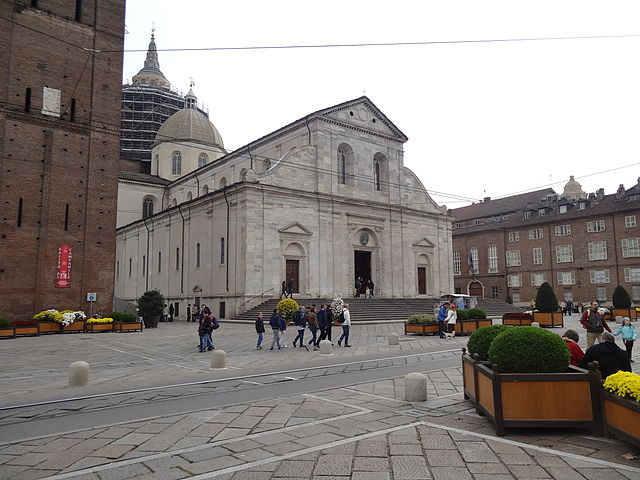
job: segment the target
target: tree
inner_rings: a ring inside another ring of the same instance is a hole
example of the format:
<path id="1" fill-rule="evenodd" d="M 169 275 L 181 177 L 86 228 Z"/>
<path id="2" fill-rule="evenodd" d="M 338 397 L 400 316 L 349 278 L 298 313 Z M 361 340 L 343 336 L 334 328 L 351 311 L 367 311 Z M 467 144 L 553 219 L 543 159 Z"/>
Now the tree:
<path id="1" fill-rule="evenodd" d="M 623 286 L 619 285 L 614 289 L 612 299 L 614 308 L 630 308 L 632 302 L 629 294 Z"/>
<path id="2" fill-rule="evenodd" d="M 536 298 L 535 304 L 538 311 L 547 313 L 552 312 L 556 312 L 559 307 L 557 298 L 554 291 L 552 287 L 548 282 L 544 282 L 539 288 L 537 293 Z"/>

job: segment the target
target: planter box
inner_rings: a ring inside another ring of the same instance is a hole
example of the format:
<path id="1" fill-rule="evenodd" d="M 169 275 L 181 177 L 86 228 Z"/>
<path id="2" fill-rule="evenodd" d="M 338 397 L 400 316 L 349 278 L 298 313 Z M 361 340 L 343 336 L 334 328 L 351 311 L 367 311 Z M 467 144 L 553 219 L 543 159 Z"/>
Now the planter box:
<path id="1" fill-rule="evenodd" d="M 507 428 L 580 428 L 588 430 L 595 435 L 602 435 L 602 413 L 599 396 L 601 375 L 598 370 L 586 370 L 571 366 L 566 373 L 529 373 L 525 374 L 507 373 L 500 373 L 490 368 L 487 362 L 479 362 L 472 359 L 467 355 L 463 355 L 462 362 L 465 398 L 471 399 L 475 405 L 477 413 L 485 415 L 495 428 L 497 435 L 502 436 Z"/>
<path id="2" fill-rule="evenodd" d="M 79 321 L 75 321 L 69 325 L 67 326 L 62 326 L 62 332 L 73 332 L 77 333 L 84 332 L 86 328 L 86 322 L 83 320 Z"/>
<path id="3" fill-rule="evenodd" d="M 114 330 L 114 324 L 112 323 L 87 323 L 86 326 L 86 331 L 89 332 L 102 332 L 106 331 L 111 332 Z"/>
<path id="4" fill-rule="evenodd" d="M 59 333 L 61 330 L 61 324 L 57 322 L 47 321 L 43 321 L 45 322 L 38 322 L 39 324 L 39 330 L 40 334 Z"/>
<path id="5" fill-rule="evenodd" d="M 480 328 L 486 326 L 492 325 L 492 319 L 469 319 L 467 320 L 458 320 L 455 325 L 454 331 L 455 331 L 457 335 L 468 335 Z"/>
<path id="6" fill-rule="evenodd" d="M 510 314 L 508 313 L 502 316 L 502 325 L 525 326 L 530 325 L 533 320 L 533 316 L 529 314 L 520 313 Z"/>
<path id="7" fill-rule="evenodd" d="M 533 315 L 533 321 L 538 322 L 541 327 L 564 327 L 564 317 L 562 312 L 552 312 L 548 313 L 534 312 Z"/>
<path id="8" fill-rule="evenodd" d="M 603 390 L 602 393 L 604 422 L 606 434 L 628 442 L 640 448 L 640 402 L 624 398 L 609 392 Z"/>
<path id="9" fill-rule="evenodd" d="M 614 320 L 616 316 L 627 317 L 628 317 L 632 320 L 637 320 L 638 316 L 638 313 L 635 308 L 613 308 L 611 312 L 611 315 Z"/>
<path id="10" fill-rule="evenodd" d="M 0 338 L 13 338 L 15 335 L 15 327 L 0 327 Z"/>
<path id="11" fill-rule="evenodd" d="M 153 316 L 151 317 L 143 317 L 143 320 L 145 328 L 157 328 L 160 317 L 161 316 Z"/>
<path id="12" fill-rule="evenodd" d="M 114 323 L 114 330 L 119 332 L 136 331 L 142 331 L 142 322 L 117 322 L 119 323 Z"/>
<path id="13" fill-rule="evenodd" d="M 410 333 L 424 335 L 430 334 L 431 335 L 438 335 L 438 324 L 432 325 L 426 325 L 406 324 L 405 322 L 405 335 Z"/>
<path id="14" fill-rule="evenodd" d="M 33 324 L 31 325 L 14 325 L 15 332 L 15 336 L 35 336 L 39 335 L 39 324 Z"/>

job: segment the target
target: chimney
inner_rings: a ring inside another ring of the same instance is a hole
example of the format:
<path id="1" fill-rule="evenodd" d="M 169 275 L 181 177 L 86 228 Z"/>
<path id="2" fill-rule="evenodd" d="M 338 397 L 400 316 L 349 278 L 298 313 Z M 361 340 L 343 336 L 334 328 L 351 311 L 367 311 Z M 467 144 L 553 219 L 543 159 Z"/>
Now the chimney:
<path id="1" fill-rule="evenodd" d="M 618 199 L 625 195 L 625 189 L 623 184 L 620 184 L 616 194 L 616 198 Z"/>
<path id="2" fill-rule="evenodd" d="M 602 199 L 604 196 L 604 188 L 601 188 L 596 191 L 596 196 L 598 200 L 602 200 Z"/>

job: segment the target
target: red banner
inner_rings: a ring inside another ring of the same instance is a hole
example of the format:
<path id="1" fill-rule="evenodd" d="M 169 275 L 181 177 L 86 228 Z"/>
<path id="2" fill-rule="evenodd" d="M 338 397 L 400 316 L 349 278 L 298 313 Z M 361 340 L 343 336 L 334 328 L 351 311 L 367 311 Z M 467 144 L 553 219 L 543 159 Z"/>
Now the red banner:
<path id="1" fill-rule="evenodd" d="M 55 287 L 70 287 L 70 280 L 72 256 L 72 249 L 71 245 L 60 245 L 58 248 L 57 261 L 56 282 Z"/>

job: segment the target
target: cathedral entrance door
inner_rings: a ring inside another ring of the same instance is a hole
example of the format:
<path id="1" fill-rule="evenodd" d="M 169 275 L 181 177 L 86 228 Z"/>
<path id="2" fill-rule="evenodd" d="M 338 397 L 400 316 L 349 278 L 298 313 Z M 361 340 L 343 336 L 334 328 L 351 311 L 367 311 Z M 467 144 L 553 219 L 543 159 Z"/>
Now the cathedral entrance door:
<path id="1" fill-rule="evenodd" d="M 293 293 L 299 293 L 299 260 L 292 260 L 286 259 L 286 276 L 287 284 L 293 278 Z"/>
<path id="2" fill-rule="evenodd" d="M 354 270 L 355 274 L 354 283 L 356 278 L 360 277 L 362 281 L 359 293 L 364 295 L 366 292 L 366 283 L 371 277 L 371 252 L 367 251 L 362 251 L 356 250 L 354 253 Z"/>
<path id="3" fill-rule="evenodd" d="M 427 293 L 426 284 L 426 267 L 418 267 L 418 294 L 419 294 L 423 295 Z"/>

